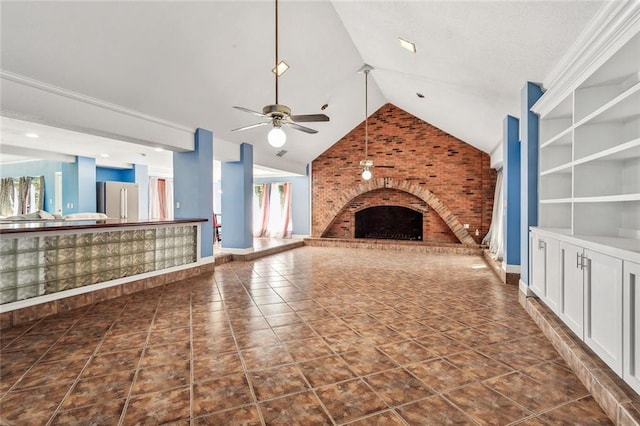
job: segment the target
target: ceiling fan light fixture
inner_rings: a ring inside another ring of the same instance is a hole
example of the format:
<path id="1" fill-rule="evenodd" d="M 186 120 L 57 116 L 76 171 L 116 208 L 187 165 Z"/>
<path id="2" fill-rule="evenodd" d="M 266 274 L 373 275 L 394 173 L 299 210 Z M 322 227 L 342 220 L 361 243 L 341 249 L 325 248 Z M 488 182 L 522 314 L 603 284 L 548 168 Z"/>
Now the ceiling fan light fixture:
<path id="1" fill-rule="evenodd" d="M 286 133 L 279 127 L 274 126 L 269 132 L 267 136 L 268 141 L 270 145 L 276 148 L 280 148 L 285 144 L 286 140 Z"/>
<path id="2" fill-rule="evenodd" d="M 370 180 L 372 176 L 372 174 L 368 167 L 365 167 L 362 173 L 362 178 L 365 180 Z"/>
<path id="3" fill-rule="evenodd" d="M 279 77 L 283 75 L 289 68 L 289 65 L 283 60 L 281 60 L 277 65 L 277 66 L 272 69 L 272 72 L 278 76 Z"/>
<path id="4" fill-rule="evenodd" d="M 415 43 L 412 42 L 407 40 L 400 37 L 398 37 L 401 47 L 402 47 L 409 51 L 413 53 L 416 53 L 416 47 Z"/>

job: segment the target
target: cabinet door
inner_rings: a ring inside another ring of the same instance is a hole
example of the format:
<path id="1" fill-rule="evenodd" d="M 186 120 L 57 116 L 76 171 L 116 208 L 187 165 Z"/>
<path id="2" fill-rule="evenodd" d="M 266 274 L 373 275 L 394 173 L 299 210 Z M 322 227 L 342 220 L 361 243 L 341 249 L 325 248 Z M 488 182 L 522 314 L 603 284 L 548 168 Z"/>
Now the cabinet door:
<path id="1" fill-rule="evenodd" d="M 636 312 L 640 307 L 640 280 L 640 264 L 625 261 L 623 267 L 624 280 L 623 287 L 623 309 L 624 313 L 623 330 L 623 340 L 624 354 L 623 377 L 625 381 L 633 387 L 636 392 L 640 392 L 640 312 Z"/>
<path id="2" fill-rule="evenodd" d="M 618 374 L 622 375 L 622 260 L 589 250 L 585 250 L 586 262 L 585 274 L 584 315 L 585 319 L 584 336 L 585 343 Z"/>
<path id="3" fill-rule="evenodd" d="M 561 278 L 562 263 L 560 254 L 559 241 L 551 238 L 545 238 L 546 246 L 546 297 L 545 301 L 547 305 L 554 313 L 558 314 L 561 310 L 563 293 L 562 292 Z"/>
<path id="4" fill-rule="evenodd" d="M 531 289 L 540 299 L 545 300 L 546 292 L 546 271 L 547 267 L 546 242 L 544 238 L 534 233 L 531 233 L 530 242 L 531 264 L 530 268 L 531 274 Z"/>
<path id="5" fill-rule="evenodd" d="M 583 274 L 583 270 L 580 263 L 580 257 L 583 253 L 583 248 L 563 242 L 559 244 L 562 262 L 561 282 L 562 290 L 562 304 L 559 315 L 565 323 L 580 339 L 584 339 L 583 326 L 583 309 L 584 303 Z"/>

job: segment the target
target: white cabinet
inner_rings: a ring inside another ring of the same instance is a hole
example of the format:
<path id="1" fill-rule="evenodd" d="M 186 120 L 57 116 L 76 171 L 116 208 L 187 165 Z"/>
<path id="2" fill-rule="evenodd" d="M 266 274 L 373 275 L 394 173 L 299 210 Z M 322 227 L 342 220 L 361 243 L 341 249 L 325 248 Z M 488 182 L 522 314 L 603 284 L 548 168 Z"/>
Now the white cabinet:
<path id="1" fill-rule="evenodd" d="M 531 245 L 530 249 L 531 257 L 531 265 L 530 269 L 531 277 L 531 289 L 554 313 L 559 314 L 562 303 L 562 290 L 560 278 L 560 266 L 559 261 L 560 257 L 559 246 L 559 241 L 553 238 L 546 236 L 542 236 L 537 233 L 532 232 L 530 235 Z"/>
<path id="2" fill-rule="evenodd" d="M 543 237 L 535 233 L 530 233 L 530 253 L 531 257 L 530 272 L 530 277 L 531 289 L 539 298 L 544 299 L 546 296 L 546 288 L 547 284 L 546 269 L 547 269 L 546 242 Z"/>
<path id="3" fill-rule="evenodd" d="M 561 279 L 562 297 L 562 303 L 558 315 L 575 334 L 582 339 L 584 338 L 584 279 L 583 268 L 580 261 L 583 254 L 583 248 L 578 246 L 561 241 L 559 244 L 562 269 Z"/>
<path id="4" fill-rule="evenodd" d="M 622 307 L 623 303 L 622 290 L 622 260 L 589 250 L 584 250 L 581 259 L 584 275 L 584 340 L 590 348 L 618 374 L 622 375 L 622 352 L 623 322 Z"/>
<path id="5" fill-rule="evenodd" d="M 637 313 L 637 308 L 640 308 L 640 280 L 640 264 L 632 262 L 625 261 L 623 265 L 624 280 L 623 287 L 623 298 L 624 302 L 623 309 L 624 314 L 623 329 L 623 345 L 624 349 L 623 358 L 623 379 L 634 388 L 635 391 L 640 393 L 640 313 Z"/>
<path id="6" fill-rule="evenodd" d="M 554 238 L 548 232 L 533 228 L 531 232 L 531 290 L 582 340 L 614 371 L 622 377 L 624 369 L 629 377 L 636 377 L 636 364 L 640 369 L 640 318 L 636 318 L 635 313 L 636 306 L 640 307 L 640 294 L 636 294 L 636 278 L 640 269 L 640 265 L 625 260 L 623 269 L 623 259 L 593 249 L 587 242 L 583 245 L 573 237 L 560 235 Z M 638 384 L 640 389 L 640 371 L 638 377 Z M 634 350 L 637 343 L 638 353 Z M 639 364 L 635 362 L 637 356 Z"/>

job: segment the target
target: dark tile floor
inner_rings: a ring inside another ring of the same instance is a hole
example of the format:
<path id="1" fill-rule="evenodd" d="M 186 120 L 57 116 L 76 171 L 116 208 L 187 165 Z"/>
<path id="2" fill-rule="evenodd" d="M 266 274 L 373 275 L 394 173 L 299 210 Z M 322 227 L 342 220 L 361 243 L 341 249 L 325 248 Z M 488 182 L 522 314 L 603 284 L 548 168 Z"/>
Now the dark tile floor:
<path id="1" fill-rule="evenodd" d="M 479 256 L 431 255 L 386 251 L 306 247 L 245 263 L 233 262 L 217 267 L 216 272 L 113 300 L 4 331 L 0 338 L 0 417 L 7 424 L 41 425 L 226 424 L 352 424 L 362 425 L 525 424 L 611 424 L 605 415 L 519 305 L 516 288 L 501 284 Z"/>

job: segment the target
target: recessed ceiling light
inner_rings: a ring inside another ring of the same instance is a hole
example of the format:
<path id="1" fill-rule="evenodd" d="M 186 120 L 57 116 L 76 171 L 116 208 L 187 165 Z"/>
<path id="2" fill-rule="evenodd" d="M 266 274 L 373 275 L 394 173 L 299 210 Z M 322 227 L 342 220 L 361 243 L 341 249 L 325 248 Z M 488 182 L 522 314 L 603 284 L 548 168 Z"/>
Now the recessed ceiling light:
<path id="1" fill-rule="evenodd" d="M 412 53 L 416 53 L 416 46 L 414 43 L 400 37 L 399 36 L 400 45 L 404 48 L 412 52 Z"/>
<path id="2" fill-rule="evenodd" d="M 39 135 L 35 133 L 26 133 L 25 136 L 29 138 L 39 138 Z"/>
<path id="3" fill-rule="evenodd" d="M 279 62 L 277 66 L 272 69 L 272 72 L 278 76 L 282 76 L 288 69 L 289 65 L 283 60 Z"/>
<path id="4" fill-rule="evenodd" d="M 103 158 L 105 158 L 109 157 L 109 154 L 103 153 L 99 155 Z"/>

